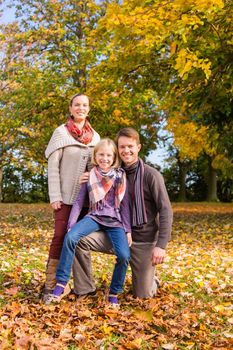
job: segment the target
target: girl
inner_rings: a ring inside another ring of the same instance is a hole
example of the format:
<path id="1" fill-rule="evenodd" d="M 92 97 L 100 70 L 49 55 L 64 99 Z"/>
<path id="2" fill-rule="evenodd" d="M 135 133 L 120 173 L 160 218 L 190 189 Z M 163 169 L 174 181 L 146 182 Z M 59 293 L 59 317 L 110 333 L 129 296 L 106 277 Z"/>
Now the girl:
<path id="1" fill-rule="evenodd" d="M 129 247 L 132 243 L 130 219 L 128 199 L 126 184 L 126 176 L 124 171 L 119 166 L 118 152 L 115 143 L 109 139 L 103 139 L 95 146 L 92 157 L 92 162 L 95 167 L 91 170 L 88 182 L 83 184 L 71 211 L 68 223 L 68 230 L 70 230 L 65 237 L 56 275 L 57 284 L 53 292 L 50 297 L 49 302 L 54 301 L 60 301 L 65 288 L 69 280 L 75 252 L 76 245 L 81 238 L 88 235 L 93 231 L 104 230 L 111 241 L 117 258 L 111 282 L 108 300 L 113 306 L 119 305 L 117 295 L 122 291 L 130 255 Z M 88 192 L 89 197 L 89 209 L 88 213 L 83 219 L 77 222 Z"/>

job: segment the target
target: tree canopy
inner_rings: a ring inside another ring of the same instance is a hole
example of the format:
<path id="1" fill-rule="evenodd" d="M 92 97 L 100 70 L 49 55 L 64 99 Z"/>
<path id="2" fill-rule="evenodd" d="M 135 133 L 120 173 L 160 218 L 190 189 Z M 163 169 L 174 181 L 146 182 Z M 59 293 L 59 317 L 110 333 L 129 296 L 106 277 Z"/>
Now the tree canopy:
<path id="1" fill-rule="evenodd" d="M 179 0 L 169 1 L 147 0 L 143 1 L 131 0 L 119 1 L 24 0 L 7 2 L 16 8 L 15 19 L 12 23 L 1 25 L 0 43 L 1 47 L 1 108 L 0 112 L 1 140 L 1 167 L 13 161 L 18 162 L 35 172 L 40 168 L 40 174 L 46 166 L 44 150 L 54 128 L 66 120 L 69 98 L 78 91 L 86 92 L 92 99 L 91 123 L 102 136 L 114 137 L 116 132 L 123 126 L 134 126 L 141 134 L 144 156 L 157 146 L 160 139 L 158 132 L 163 128 L 172 135 L 174 147 L 178 149 L 181 161 L 187 160 L 196 160 L 205 152 L 211 159 L 211 166 L 229 178 L 232 174 L 233 138 L 232 94 L 232 5 L 230 0 Z"/>

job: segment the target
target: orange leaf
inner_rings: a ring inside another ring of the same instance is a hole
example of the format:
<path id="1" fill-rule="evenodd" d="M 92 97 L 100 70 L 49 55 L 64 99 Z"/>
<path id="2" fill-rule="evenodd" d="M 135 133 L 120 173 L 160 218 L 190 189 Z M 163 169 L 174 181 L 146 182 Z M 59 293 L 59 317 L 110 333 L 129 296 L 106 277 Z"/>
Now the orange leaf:
<path id="1" fill-rule="evenodd" d="M 9 295 L 13 295 L 12 296 L 17 294 L 18 292 L 18 288 L 19 287 L 15 286 L 8 289 L 5 289 L 5 294 Z"/>

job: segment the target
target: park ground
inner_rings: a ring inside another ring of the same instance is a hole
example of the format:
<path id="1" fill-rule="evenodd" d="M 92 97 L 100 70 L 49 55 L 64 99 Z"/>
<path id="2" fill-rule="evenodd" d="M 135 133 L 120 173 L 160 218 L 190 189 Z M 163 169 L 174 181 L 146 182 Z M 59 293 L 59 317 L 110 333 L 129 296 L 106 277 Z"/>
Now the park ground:
<path id="1" fill-rule="evenodd" d="M 148 300 L 137 300 L 131 296 L 131 272 L 128 270 L 124 294 L 120 298 L 121 306 L 119 310 L 112 310 L 107 307 L 106 295 L 115 257 L 99 254 L 93 254 L 93 269 L 97 287 L 97 296 L 77 299 L 71 294 L 58 305 L 44 305 L 39 299 L 44 280 L 44 273 L 49 244 L 53 233 L 53 214 L 48 204 L 0 204 L 0 261 L 1 265 L 0 280 L 0 349 L 33 350 L 60 350 L 97 349 L 104 350 L 123 349 L 157 349 L 224 350 L 233 348 L 233 310 L 232 299 L 233 293 L 232 282 L 233 204 L 188 203 L 186 204 L 174 204 L 174 221 L 172 238 L 169 244 L 165 262 L 157 268 L 161 284 L 158 294 L 155 298 Z"/>

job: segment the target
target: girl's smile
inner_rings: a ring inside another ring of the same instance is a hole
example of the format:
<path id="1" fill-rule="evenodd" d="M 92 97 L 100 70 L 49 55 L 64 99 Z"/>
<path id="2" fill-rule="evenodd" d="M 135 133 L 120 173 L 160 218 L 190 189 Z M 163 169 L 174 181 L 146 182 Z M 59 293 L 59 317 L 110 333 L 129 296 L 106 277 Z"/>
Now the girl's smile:
<path id="1" fill-rule="evenodd" d="M 115 155 L 112 149 L 108 147 L 104 146 L 101 146 L 98 150 L 95 155 L 95 160 L 100 169 L 106 172 L 109 171 L 115 159 Z"/>

